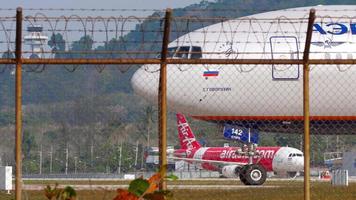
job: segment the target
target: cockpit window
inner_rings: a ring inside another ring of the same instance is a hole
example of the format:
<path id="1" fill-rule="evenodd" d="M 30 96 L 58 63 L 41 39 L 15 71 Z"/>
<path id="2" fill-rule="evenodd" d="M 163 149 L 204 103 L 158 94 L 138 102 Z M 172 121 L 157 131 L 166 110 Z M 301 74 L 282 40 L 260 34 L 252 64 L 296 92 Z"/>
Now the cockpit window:
<path id="1" fill-rule="evenodd" d="M 183 46 L 179 47 L 169 47 L 167 57 L 170 58 L 182 58 L 189 59 L 187 58 L 194 59 L 198 59 L 202 58 L 202 48 L 198 46 Z"/>
<path id="2" fill-rule="evenodd" d="M 167 57 L 170 58 L 172 58 L 174 55 L 177 49 L 177 47 L 171 47 L 169 48 L 168 49 L 168 53 Z"/>
<path id="3" fill-rule="evenodd" d="M 202 51 L 201 47 L 197 46 L 192 46 L 191 53 L 191 58 L 194 59 L 198 59 L 202 58 Z"/>
<path id="4" fill-rule="evenodd" d="M 290 153 L 288 157 L 303 157 L 303 154 L 295 153 Z"/>
<path id="5" fill-rule="evenodd" d="M 179 48 L 177 52 L 176 51 L 175 57 L 182 58 L 188 58 L 189 54 L 189 52 L 190 46 L 183 46 L 179 47 Z"/>

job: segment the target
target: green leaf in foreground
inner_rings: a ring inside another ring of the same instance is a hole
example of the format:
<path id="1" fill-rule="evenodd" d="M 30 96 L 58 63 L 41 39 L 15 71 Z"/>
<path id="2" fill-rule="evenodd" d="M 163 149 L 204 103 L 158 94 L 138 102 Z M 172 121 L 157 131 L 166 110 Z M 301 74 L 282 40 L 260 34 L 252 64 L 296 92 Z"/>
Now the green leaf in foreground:
<path id="1" fill-rule="evenodd" d="M 178 176 L 174 175 L 175 174 L 171 174 L 165 177 L 167 180 L 172 180 L 173 181 L 178 180 Z"/>
<path id="2" fill-rule="evenodd" d="M 73 200 L 77 195 L 75 189 L 70 186 L 66 186 L 63 190 L 61 196 L 63 200 Z"/>
<path id="3" fill-rule="evenodd" d="M 129 186 L 128 191 L 137 196 L 138 197 L 142 195 L 148 188 L 149 187 L 149 183 L 148 181 L 141 178 L 137 179 L 136 179 L 131 182 Z"/>

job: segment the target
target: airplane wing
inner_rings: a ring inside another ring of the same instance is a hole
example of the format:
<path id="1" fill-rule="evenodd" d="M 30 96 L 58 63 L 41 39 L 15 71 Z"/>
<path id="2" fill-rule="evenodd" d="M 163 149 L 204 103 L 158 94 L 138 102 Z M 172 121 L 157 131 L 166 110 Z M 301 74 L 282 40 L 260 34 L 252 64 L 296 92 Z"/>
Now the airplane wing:
<path id="1" fill-rule="evenodd" d="M 176 160 L 180 160 L 187 161 L 196 162 L 209 163 L 221 165 L 238 165 L 243 166 L 249 164 L 245 162 L 233 162 L 221 161 L 213 160 L 199 159 L 189 158 L 173 157 L 168 157 L 168 158 Z"/>

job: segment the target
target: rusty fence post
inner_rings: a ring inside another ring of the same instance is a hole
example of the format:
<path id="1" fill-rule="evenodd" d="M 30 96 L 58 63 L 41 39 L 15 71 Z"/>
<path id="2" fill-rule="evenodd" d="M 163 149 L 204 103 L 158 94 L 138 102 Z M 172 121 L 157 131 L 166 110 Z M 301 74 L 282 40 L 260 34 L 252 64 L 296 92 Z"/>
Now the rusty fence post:
<path id="1" fill-rule="evenodd" d="M 167 61 L 167 55 L 169 39 L 170 27 L 170 23 L 172 12 L 172 10 L 168 8 L 166 11 L 164 22 L 164 29 L 162 45 L 161 58 L 160 76 L 159 83 L 159 163 L 161 176 L 164 177 L 166 176 L 167 166 Z M 163 180 L 159 187 L 162 191 L 167 189 L 167 183 Z"/>
<path id="2" fill-rule="evenodd" d="M 22 60 L 21 56 L 22 52 L 21 47 L 22 49 L 22 8 L 18 7 L 16 11 L 16 38 L 15 49 L 16 70 L 15 93 L 15 125 L 16 123 L 15 132 L 15 158 L 16 162 L 15 177 L 15 200 L 21 200 L 22 188 L 22 130 Z"/>
<path id="3" fill-rule="evenodd" d="M 304 127 L 304 200 L 310 200 L 310 113 L 309 84 L 309 74 L 310 70 L 309 63 L 309 59 L 310 47 L 313 29 L 313 25 L 315 20 L 315 9 L 311 9 L 309 14 L 309 18 L 307 32 L 303 57 L 303 105 Z"/>

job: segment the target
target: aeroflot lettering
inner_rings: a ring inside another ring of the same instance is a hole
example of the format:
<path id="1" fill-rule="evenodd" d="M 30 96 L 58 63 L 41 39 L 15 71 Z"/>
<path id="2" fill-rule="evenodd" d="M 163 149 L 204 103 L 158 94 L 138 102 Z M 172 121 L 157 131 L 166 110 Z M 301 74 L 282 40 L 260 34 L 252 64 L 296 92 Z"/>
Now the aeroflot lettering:
<path id="1" fill-rule="evenodd" d="M 234 150 L 223 150 L 221 154 L 220 153 L 220 158 L 223 159 L 234 159 L 241 158 L 239 159 L 247 158 L 249 158 L 245 155 L 236 154 L 236 151 Z M 263 158 L 268 159 L 272 159 L 274 156 L 275 151 L 273 150 L 256 150 L 257 155 L 261 155 L 262 157 Z M 259 158 L 256 156 L 254 156 L 254 158 Z"/>
<path id="2" fill-rule="evenodd" d="M 351 31 L 351 34 L 354 35 L 356 34 L 356 23 L 345 24 L 337 23 L 329 23 L 322 26 L 321 24 L 314 24 L 313 27 L 314 27 L 313 30 L 315 32 L 319 32 L 319 33 L 324 35 L 327 34 L 338 35 L 342 35 Z"/>

